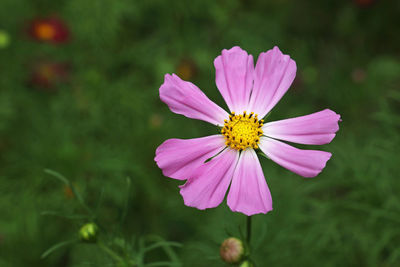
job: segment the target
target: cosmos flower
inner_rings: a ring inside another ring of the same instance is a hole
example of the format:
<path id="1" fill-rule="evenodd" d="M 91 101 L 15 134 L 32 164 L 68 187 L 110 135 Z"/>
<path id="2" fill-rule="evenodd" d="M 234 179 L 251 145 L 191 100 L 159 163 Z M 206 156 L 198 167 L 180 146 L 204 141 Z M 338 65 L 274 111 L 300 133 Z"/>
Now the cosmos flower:
<path id="1" fill-rule="evenodd" d="M 32 20 L 29 24 L 28 30 L 29 34 L 34 40 L 52 43 L 55 44 L 65 43 L 69 40 L 70 34 L 69 30 L 66 24 L 62 20 L 55 17 L 49 17 L 51 18 L 36 19 Z"/>
<path id="2" fill-rule="evenodd" d="M 260 151 L 273 161 L 285 168 L 304 177 L 314 177 L 320 173 L 330 158 L 332 153 L 316 150 L 301 150 L 281 141 L 304 144 L 319 145 L 330 143 L 339 129 L 338 122 L 341 116 L 330 110 L 326 109 L 309 115 L 272 122 L 266 122 L 262 119 L 270 112 L 286 92 L 295 78 L 297 64 L 287 55 L 282 54 L 278 47 L 261 54 L 254 68 L 253 57 L 239 47 L 234 47 L 229 50 L 223 50 L 221 55 L 215 59 L 214 64 L 216 71 L 216 84 L 230 111 L 230 114 L 214 103 L 194 84 L 182 80 L 174 74 L 165 76 L 165 80 L 160 89 L 160 98 L 174 112 L 190 118 L 202 120 L 221 127 L 220 134 L 194 139 L 169 139 L 157 148 L 155 160 L 165 176 L 180 180 L 188 180 L 180 188 L 180 192 L 183 197 L 185 205 L 202 209 L 217 207 L 222 202 L 229 188 L 227 203 L 232 211 L 244 213 L 249 216 L 255 214 L 272 211 L 272 200 L 256 151 Z"/>
<path id="3" fill-rule="evenodd" d="M 55 90 L 58 84 L 67 82 L 69 77 L 69 68 L 68 64 L 64 63 L 51 62 L 47 61 L 42 61 L 44 62 L 39 62 L 33 65 L 32 70 L 30 77 L 29 83 L 35 87 L 49 91 Z"/>

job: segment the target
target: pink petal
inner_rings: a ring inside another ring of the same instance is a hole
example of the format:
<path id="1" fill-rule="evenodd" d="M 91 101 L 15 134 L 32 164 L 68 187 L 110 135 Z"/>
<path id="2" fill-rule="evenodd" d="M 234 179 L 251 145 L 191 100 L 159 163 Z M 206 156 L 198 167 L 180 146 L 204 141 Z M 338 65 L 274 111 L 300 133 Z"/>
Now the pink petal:
<path id="1" fill-rule="evenodd" d="M 340 116 L 331 110 L 325 108 L 325 110 L 304 116 L 266 123 L 262 129 L 265 135 L 274 138 L 297 143 L 303 144 L 320 145 L 330 143 L 335 136 L 335 134 L 339 129 L 338 121 L 340 120 Z"/>
<path id="2" fill-rule="evenodd" d="M 217 207 L 223 200 L 231 180 L 239 155 L 238 151 L 227 148 L 223 152 L 213 159 L 197 169 L 197 170 L 193 177 L 188 180 L 181 188 L 180 192 L 184 200 L 185 205 L 202 209 Z"/>
<path id="3" fill-rule="evenodd" d="M 259 146 L 262 151 L 272 160 L 283 167 L 295 173 L 304 177 L 314 177 L 320 173 L 325 166 L 327 161 L 331 158 L 331 153 L 322 151 L 314 150 L 301 150 L 279 141 L 266 137 L 261 137 Z"/>
<path id="4" fill-rule="evenodd" d="M 229 114 L 213 102 L 197 87 L 193 84 L 182 80 L 174 74 L 172 75 L 166 74 L 164 82 L 161 86 L 159 91 L 161 100 L 168 105 L 171 110 L 172 111 L 190 118 L 202 120 L 209 122 L 215 125 L 224 125 L 224 119 L 228 118 Z"/>
<path id="5" fill-rule="evenodd" d="M 283 55 L 279 48 L 275 46 L 273 49 L 260 54 L 255 68 L 254 83 L 249 106 L 249 110 L 259 115 L 259 118 L 262 118 L 273 108 L 286 92 L 289 88 L 295 77 L 297 68 L 295 61 L 290 58 L 289 55 Z"/>
<path id="6" fill-rule="evenodd" d="M 232 182 L 228 196 L 228 205 L 232 211 L 241 212 L 249 216 L 260 213 L 266 213 L 272 210 L 272 200 L 269 189 L 265 180 L 262 169 L 257 156 L 253 149 L 245 149 L 241 154 L 236 168 L 234 173 Z"/>
<path id="7" fill-rule="evenodd" d="M 231 112 L 241 113 L 247 109 L 253 82 L 253 74 L 254 70 L 253 57 L 239 47 L 235 46 L 229 50 L 224 49 L 221 55 L 214 60 L 214 64 L 216 71 L 216 83 L 218 88 L 229 108 Z"/>
<path id="8" fill-rule="evenodd" d="M 206 160 L 214 156 L 225 147 L 225 140 L 222 135 L 215 135 L 206 137 L 186 140 L 180 139 L 171 139 L 167 140 L 157 148 L 155 160 L 158 166 L 162 171 L 164 176 L 170 177 L 175 179 L 184 180 L 190 178 L 195 170 L 200 166 L 203 165 Z"/>

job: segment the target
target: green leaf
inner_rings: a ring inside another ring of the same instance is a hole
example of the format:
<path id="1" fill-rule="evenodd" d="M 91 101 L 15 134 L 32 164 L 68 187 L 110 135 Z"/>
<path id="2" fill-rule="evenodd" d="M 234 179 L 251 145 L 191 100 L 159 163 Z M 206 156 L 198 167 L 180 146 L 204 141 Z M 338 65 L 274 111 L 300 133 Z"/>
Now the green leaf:
<path id="1" fill-rule="evenodd" d="M 163 262 L 159 261 L 161 262 L 156 262 L 145 264 L 144 266 L 148 267 L 153 266 L 175 266 L 173 267 L 181 266 L 181 264 L 180 263 L 172 262 L 165 262 L 165 261 Z"/>
<path id="2" fill-rule="evenodd" d="M 127 215 L 128 210 L 129 206 L 129 199 L 131 187 L 131 180 L 128 176 L 126 179 L 127 187 L 126 198 L 123 210 L 120 221 L 121 226 Z"/>
<path id="3" fill-rule="evenodd" d="M 83 199 L 82 195 L 79 192 L 73 185 L 69 180 L 59 173 L 55 171 L 49 169 L 45 169 L 44 172 L 58 179 L 64 183 L 71 188 L 72 191 L 78 201 L 88 212 L 91 216 L 93 218 L 95 217 L 93 212 L 92 211 L 86 204 Z"/>
<path id="4" fill-rule="evenodd" d="M 44 169 L 44 172 L 58 179 L 64 183 L 69 186 L 70 184 L 69 180 L 59 173 L 49 169 Z"/>
<path id="5" fill-rule="evenodd" d="M 42 210 L 41 215 L 48 215 L 62 217 L 69 219 L 86 219 L 90 218 L 90 216 L 81 214 L 77 214 L 67 215 L 59 212 L 53 211 L 43 211 Z"/>
<path id="6" fill-rule="evenodd" d="M 173 246 L 177 247 L 181 247 L 182 246 L 181 244 L 177 242 L 167 241 L 163 240 L 161 237 L 157 236 L 148 236 L 147 240 L 159 241 L 152 245 L 146 248 L 145 247 L 145 252 L 148 251 L 149 251 L 158 247 L 161 247 L 167 255 L 171 260 L 171 261 L 176 262 L 180 264 L 180 261 L 178 256 L 175 252 L 171 247 Z"/>
<path id="7" fill-rule="evenodd" d="M 171 241 L 159 241 L 145 248 L 144 251 L 149 251 L 159 247 L 167 247 L 172 246 L 179 247 L 183 246 L 180 243 Z"/>
<path id="8" fill-rule="evenodd" d="M 72 244 L 78 241 L 77 239 L 73 239 L 73 240 L 64 241 L 56 244 L 51 247 L 44 252 L 41 256 L 42 259 L 46 258 L 49 255 L 60 248 L 61 248 L 68 245 Z"/>

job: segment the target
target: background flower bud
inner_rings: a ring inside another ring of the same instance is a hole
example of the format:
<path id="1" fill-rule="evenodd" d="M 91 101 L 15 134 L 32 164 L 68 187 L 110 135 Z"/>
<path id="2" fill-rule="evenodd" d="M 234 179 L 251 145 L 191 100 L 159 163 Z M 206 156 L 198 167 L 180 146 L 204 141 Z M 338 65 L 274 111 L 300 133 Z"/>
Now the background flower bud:
<path id="1" fill-rule="evenodd" d="M 245 261 L 239 266 L 242 267 L 254 267 L 254 266 L 251 262 L 246 260 L 247 261 Z"/>
<path id="2" fill-rule="evenodd" d="M 0 30 L 0 49 L 2 48 L 6 48 L 9 44 L 10 43 L 10 39 L 9 35 L 6 31 L 2 30 Z"/>
<path id="3" fill-rule="evenodd" d="M 240 262 L 240 261 L 244 255 L 244 248 L 243 243 L 240 239 L 232 237 L 229 238 L 223 241 L 220 248 L 220 255 L 222 260 L 228 263 L 236 263 Z"/>
<path id="4" fill-rule="evenodd" d="M 82 241 L 90 243 L 96 242 L 97 238 L 98 228 L 96 224 L 94 223 L 88 223 L 84 225 L 83 225 L 80 230 L 79 232 L 79 236 Z"/>

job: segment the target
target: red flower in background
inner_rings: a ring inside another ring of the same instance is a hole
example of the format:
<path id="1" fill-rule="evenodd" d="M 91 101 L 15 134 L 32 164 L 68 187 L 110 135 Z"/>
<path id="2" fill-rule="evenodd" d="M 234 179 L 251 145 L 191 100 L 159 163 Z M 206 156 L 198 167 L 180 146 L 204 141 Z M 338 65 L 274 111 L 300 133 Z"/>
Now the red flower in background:
<path id="1" fill-rule="evenodd" d="M 56 44 L 64 43 L 68 41 L 70 37 L 70 33 L 68 28 L 66 24 L 61 20 L 55 17 L 49 17 L 51 18 L 36 19 L 32 20 L 29 24 L 28 32 L 30 36 L 34 39 L 38 41 L 48 42 Z"/>
<path id="2" fill-rule="evenodd" d="M 57 85 L 61 83 L 67 82 L 69 77 L 69 68 L 68 64 L 64 63 L 46 62 L 41 62 L 34 65 L 31 73 L 30 82 L 31 85 L 50 91 L 54 90 Z"/>
<path id="3" fill-rule="evenodd" d="M 193 79 L 196 75 L 198 71 L 197 68 L 196 63 L 192 60 L 189 58 L 185 58 L 187 59 L 182 59 L 176 69 L 176 71 L 177 75 L 183 79 L 188 81 Z"/>
<path id="4" fill-rule="evenodd" d="M 353 0 L 358 6 L 363 7 L 367 7 L 375 3 L 377 1 L 375 0 Z"/>

